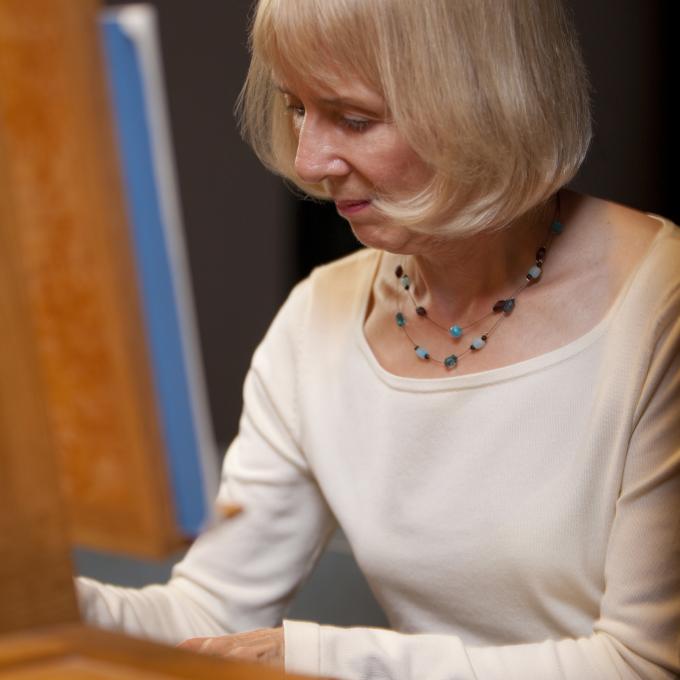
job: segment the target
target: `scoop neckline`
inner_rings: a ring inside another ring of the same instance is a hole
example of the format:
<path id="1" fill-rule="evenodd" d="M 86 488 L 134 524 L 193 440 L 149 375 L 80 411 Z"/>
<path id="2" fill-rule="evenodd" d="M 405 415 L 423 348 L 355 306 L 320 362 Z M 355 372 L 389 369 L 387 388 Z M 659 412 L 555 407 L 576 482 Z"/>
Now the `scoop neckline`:
<path id="1" fill-rule="evenodd" d="M 635 280 L 662 238 L 668 232 L 676 228 L 669 220 L 654 214 L 647 215 L 660 222 L 661 226 L 640 261 L 628 277 L 608 311 L 589 331 L 560 347 L 524 360 L 495 368 L 463 375 L 451 375 L 438 378 L 420 378 L 400 376 L 390 372 L 379 363 L 366 339 L 364 328 L 367 307 L 371 291 L 385 253 L 381 251 L 375 251 L 374 267 L 367 274 L 362 294 L 357 300 L 358 312 L 355 316 L 355 338 L 370 367 L 383 382 L 393 388 L 403 391 L 431 392 L 463 389 L 503 382 L 543 370 L 567 360 L 585 350 L 604 334 Z"/>

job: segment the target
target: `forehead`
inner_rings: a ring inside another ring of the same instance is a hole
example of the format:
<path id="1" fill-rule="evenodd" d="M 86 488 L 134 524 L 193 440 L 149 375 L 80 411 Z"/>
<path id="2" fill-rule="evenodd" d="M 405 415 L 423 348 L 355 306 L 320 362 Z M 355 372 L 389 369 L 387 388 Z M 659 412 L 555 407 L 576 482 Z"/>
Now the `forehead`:
<path id="1" fill-rule="evenodd" d="M 289 83 L 304 84 L 320 89 L 326 86 L 336 89 L 347 85 L 348 80 L 359 82 L 377 92 L 381 89 L 377 65 L 376 40 L 372 38 L 370 27 L 356 10 L 365 4 L 354 0 L 261 0 L 253 25 L 252 38 L 253 54 L 270 68 L 275 78 Z"/>

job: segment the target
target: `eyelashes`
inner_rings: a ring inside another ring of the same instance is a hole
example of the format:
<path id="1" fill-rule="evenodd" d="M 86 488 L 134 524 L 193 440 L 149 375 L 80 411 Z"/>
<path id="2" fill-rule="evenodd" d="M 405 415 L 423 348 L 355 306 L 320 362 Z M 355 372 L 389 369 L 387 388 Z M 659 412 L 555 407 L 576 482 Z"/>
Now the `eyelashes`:
<path id="1" fill-rule="evenodd" d="M 286 110 L 294 117 L 304 117 L 305 109 L 301 106 L 290 104 L 286 104 Z"/>
<path id="2" fill-rule="evenodd" d="M 336 117 L 337 122 L 340 126 L 353 132 L 362 132 L 368 129 L 374 121 L 364 118 L 357 118 L 349 116 L 338 115 Z M 302 124 L 305 115 L 305 111 L 304 107 L 296 104 L 286 104 L 286 110 L 291 116 L 296 127 L 299 128 Z"/>
<path id="3" fill-rule="evenodd" d="M 357 132 L 362 132 L 366 130 L 372 122 L 366 119 L 362 119 L 347 117 L 341 117 L 340 122 L 343 126 L 350 130 Z"/>

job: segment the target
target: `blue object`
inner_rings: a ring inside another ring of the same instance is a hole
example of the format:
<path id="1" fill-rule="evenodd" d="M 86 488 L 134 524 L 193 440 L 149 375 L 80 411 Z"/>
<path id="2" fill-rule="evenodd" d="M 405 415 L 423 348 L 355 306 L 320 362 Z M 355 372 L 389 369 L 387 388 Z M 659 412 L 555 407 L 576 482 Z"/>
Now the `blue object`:
<path id="1" fill-rule="evenodd" d="M 458 338 L 462 336 L 462 329 L 459 325 L 455 325 L 451 327 L 450 326 L 449 333 L 450 333 L 452 337 Z"/>
<path id="2" fill-rule="evenodd" d="M 457 360 L 458 362 L 456 355 L 452 355 L 445 357 L 445 358 L 443 362 L 446 368 L 450 369 L 455 367 L 457 364 Z"/>
<path id="3" fill-rule="evenodd" d="M 404 316 L 401 312 L 399 312 L 395 315 L 397 326 L 401 327 L 405 326 L 406 322 L 406 320 Z"/>
<path id="4" fill-rule="evenodd" d="M 431 357 L 430 356 L 426 349 L 422 347 L 416 345 L 415 350 L 415 351 L 419 358 L 424 359 L 422 360 L 427 360 Z"/>
<path id="5" fill-rule="evenodd" d="M 554 220 L 556 221 L 553 221 L 550 228 L 553 234 L 561 234 L 564 229 L 564 225 L 558 220 Z"/>
<path id="6" fill-rule="evenodd" d="M 471 345 L 471 349 L 476 350 L 478 350 L 484 347 L 486 343 L 484 338 L 482 337 L 478 337 L 473 340 Z"/>
<path id="7" fill-rule="evenodd" d="M 183 350 L 177 299 L 160 202 L 158 183 L 154 167 L 148 107 L 145 95 L 141 61 L 135 44 L 113 14 L 104 13 L 100 21 L 126 192 L 139 282 L 162 431 L 166 448 L 170 479 L 174 494 L 176 519 L 182 531 L 189 535 L 197 534 L 208 516 L 204 481 L 201 468 L 199 439 L 193 416 L 186 360 Z"/>

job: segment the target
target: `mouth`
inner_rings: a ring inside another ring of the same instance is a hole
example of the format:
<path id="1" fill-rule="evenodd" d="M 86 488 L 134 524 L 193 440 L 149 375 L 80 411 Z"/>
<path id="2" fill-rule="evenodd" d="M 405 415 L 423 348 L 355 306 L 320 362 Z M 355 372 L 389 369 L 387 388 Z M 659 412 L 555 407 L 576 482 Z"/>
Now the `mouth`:
<path id="1" fill-rule="evenodd" d="M 341 214 L 346 215 L 355 214 L 368 207 L 371 203 L 371 199 L 363 199 L 361 200 L 352 200 L 336 201 L 335 203 L 337 211 Z"/>

